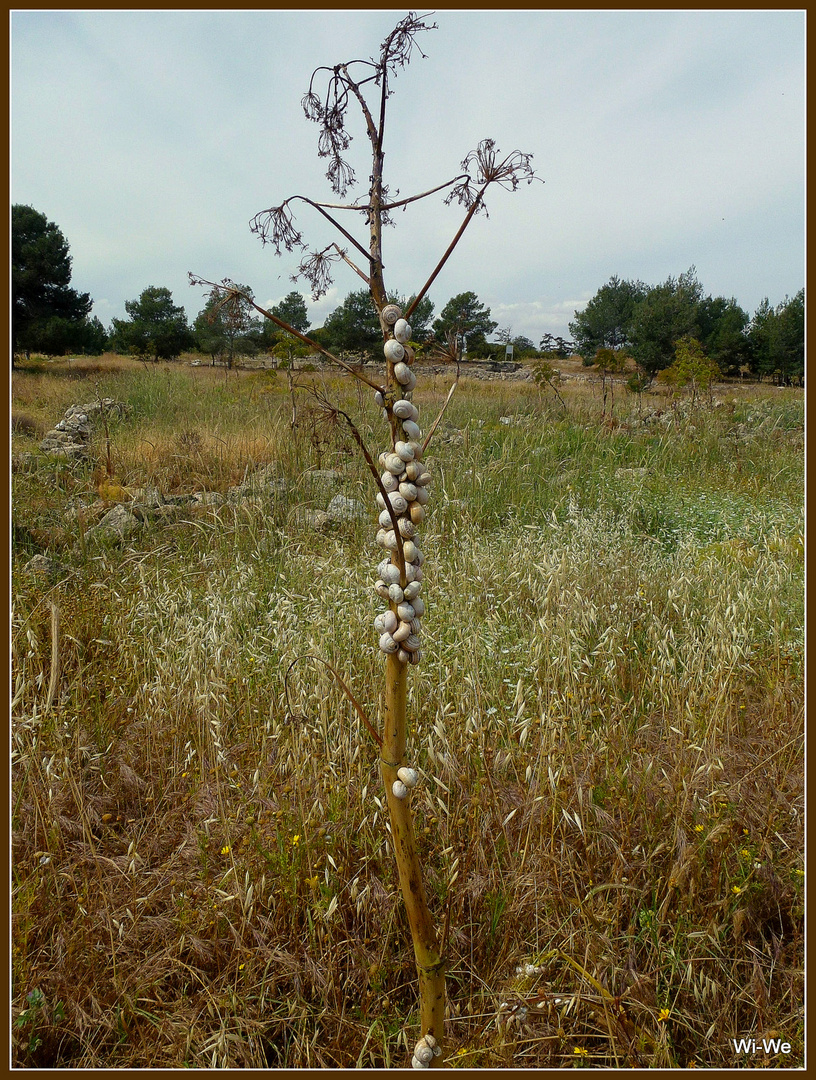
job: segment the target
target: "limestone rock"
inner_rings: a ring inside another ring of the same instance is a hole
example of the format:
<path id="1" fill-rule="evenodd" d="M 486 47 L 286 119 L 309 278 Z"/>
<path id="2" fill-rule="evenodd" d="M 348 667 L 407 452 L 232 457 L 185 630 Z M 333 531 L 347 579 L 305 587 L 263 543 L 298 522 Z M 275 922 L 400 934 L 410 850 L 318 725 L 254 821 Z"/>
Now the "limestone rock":
<path id="1" fill-rule="evenodd" d="M 85 536 L 86 540 L 93 539 L 106 539 L 121 542 L 135 535 L 140 529 L 140 523 L 137 517 L 127 508 L 122 504 L 118 504 L 105 514 L 98 524 L 87 530 Z"/>
<path id="2" fill-rule="evenodd" d="M 338 494 L 330 502 L 327 509 L 328 519 L 333 523 L 360 521 L 367 521 L 370 516 L 370 509 L 361 501 Z"/>

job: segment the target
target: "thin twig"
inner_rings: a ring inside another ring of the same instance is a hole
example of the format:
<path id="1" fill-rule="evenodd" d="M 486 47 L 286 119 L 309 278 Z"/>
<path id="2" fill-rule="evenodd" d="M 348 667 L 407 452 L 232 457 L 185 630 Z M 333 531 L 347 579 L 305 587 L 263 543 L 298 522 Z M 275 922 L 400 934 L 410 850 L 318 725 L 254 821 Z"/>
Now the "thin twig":
<path id="1" fill-rule="evenodd" d="M 300 660 L 311 659 L 323 664 L 332 674 L 352 704 L 359 716 L 378 746 L 382 746 L 382 739 L 373 727 L 362 707 L 341 677 L 331 664 L 322 658 L 313 654 L 302 654 L 294 659 L 288 667 L 284 681 L 285 692 L 289 714 L 293 717 L 297 716 L 290 703 L 288 681 L 292 669 Z"/>
<path id="2" fill-rule="evenodd" d="M 45 714 L 49 712 L 54 700 L 59 674 L 59 637 L 60 611 L 58 605 L 53 602 L 49 601 L 49 605 L 51 612 L 51 664 L 49 685 L 44 710 Z"/>
<path id="3" fill-rule="evenodd" d="M 449 391 L 446 400 L 431 427 L 422 445 L 420 456 L 424 456 L 425 451 L 433 435 L 436 428 L 440 422 L 457 387 L 460 375 L 460 367 L 457 359 L 456 364 L 457 369 L 456 378 Z"/>

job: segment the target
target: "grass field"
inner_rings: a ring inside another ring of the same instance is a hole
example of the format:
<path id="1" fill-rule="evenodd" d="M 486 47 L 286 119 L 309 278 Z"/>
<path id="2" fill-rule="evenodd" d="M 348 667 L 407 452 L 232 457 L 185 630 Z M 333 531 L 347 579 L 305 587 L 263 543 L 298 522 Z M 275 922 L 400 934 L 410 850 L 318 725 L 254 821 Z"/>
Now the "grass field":
<path id="1" fill-rule="evenodd" d="M 382 606 L 372 589 L 378 559 L 373 485 L 348 433 L 322 426 L 312 398 L 299 394 L 296 438 L 286 376 L 106 359 L 29 365 L 12 374 L 12 1060 L 18 1067 L 405 1067 L 418 1033 L 414 960 L 389 840 L 375 744 L 324 666 L 302 659 L 283 682 L 294 658 L 313 653 L 336 667 L 375 722 L 381 708 L 382 664 L 371 620 Z M 424 528 L 424 661 L 409 673 L 412 760 L 423 777 L 412 799 L 430 903 L 446 933 L 448 1008 L 445 1059 L 453 1068 L 801 1066 L 804 1060 L 803 392 L 753 386 L 717 387 L 717 403 L 673 409 L 665 396 L 615 394 L 614 421 L 601 422 L 600 387 L 590 380 L 560 386 L 565 405 L 530 383 L 462 381 L 426 458 L 434 480 Z M 273 464 L 287 488 L 273 501 L 191 507 L 117 545 L 86 534 L 101 512 L 136 489 L 159 488 L 166 497 L 204 490 L 226 492 L 257 466 Z M 37 454 L 38 441 L 68 407 L 99 395 L 128 403 L 130 414 L 110 422 L 111 477 L 101 428 L 87 465 L 58 464 Z M 355 419 L 374 456 L 385 444 L 377 408 L 343 379 L 316 377 Z M 372 521 L 319 532 L 303 524 L 303 509 L 323 509 L 336 491 L 370 504 Z M 421 378 L 415 396 L 427 428 L 447 389 L 447 381 Z M 340 473 L 329 491 L 308 476 L 317 467 Z M 56 561 L 50 572 L 25 569 L 36 553 Z M 757 1039 L 757 1054 L 736 1053 L 732 1039 Z M 791 1044 L 785 1054 L 761 1046 L 773 1038 Z"/>

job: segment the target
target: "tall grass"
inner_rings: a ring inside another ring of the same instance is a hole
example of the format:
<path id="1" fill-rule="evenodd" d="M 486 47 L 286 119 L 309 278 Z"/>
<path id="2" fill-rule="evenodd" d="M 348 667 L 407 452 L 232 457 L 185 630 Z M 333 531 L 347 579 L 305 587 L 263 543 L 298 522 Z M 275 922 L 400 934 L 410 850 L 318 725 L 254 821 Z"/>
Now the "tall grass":
<path id="1" fill-rule="evenodd" d="M 793 1047 L 780 1065 L 803 1063 L 803 630 L 802 401 L 795 392 L 728 389 L 723 405 L 637 428 L 635 402 L 616 400 L 617 427 L 603 427 L 590 387 L 566 387 L 568 410 L 526 386 L 463 384 L 428 464 L 436 480 L 424 534 L 426 660 L 409 677 L 410 738 L 423 779 L 413 801 L 431 906 L 447 931 L 449 1064 L 464 1067 L 757 1065 L 737 1058 L 731 1040 L 777 1032 Z M 298 524 L 297 507 L 318 504 L 304 474 L 317 463 L 339 470 L 339 490 L 371 501 L 363 466 L 339 437 L 290 436 L 287 388 L 268 377 L 137 369 L 99 378 L 101 391 L 133 407 L 113 433 L 116 467 L 129 484 L 224 488 L 256 465 L 273 463 L 290 484 L 287 496 L 265 505 L 204 507 L 169 525 L 150 525 L 124 547 L 82 545 L 56 512 L 79 493 L 94 498 L 93 464 L 55 481 L 52 466 L 13 474 L 15 515 L 25 526 L 13 555 L 12 938 L 14 1061 L 27 1066 L 386 1066 L 403 1064 L 418 1033 L 410 937 L 394 878 L 377 759 L 355 712 L 322 667 L 302 660 L 284 677 L 298 655 L 321 655 L 346 677 L 373 719 L 379 713 L 373 527 L 348 525 L 323 536 Z M 49 602 L 60 608 L 59 683 L 48 711 L 52 635 Z M 23 569 L 35 549 L 62 563 L 51 579 Z M 146 439 L 180 456 L 175 466 L 144 453 Z M 365 419 L 354 393 L 332 382 L 332 391 Z"/>

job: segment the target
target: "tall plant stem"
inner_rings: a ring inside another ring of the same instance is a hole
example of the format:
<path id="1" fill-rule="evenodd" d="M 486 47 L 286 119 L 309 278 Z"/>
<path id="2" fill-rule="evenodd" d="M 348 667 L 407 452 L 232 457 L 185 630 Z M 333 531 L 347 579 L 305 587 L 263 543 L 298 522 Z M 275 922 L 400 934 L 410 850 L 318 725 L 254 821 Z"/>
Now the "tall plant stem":
<path id="1" fill-rule="evenodd" d="M 393 841 L 401 888 L 411 931 L 419 982 L 421 1035 L 432 1034 L 441 1046 L 443 1042 L 445 1007 L 445 968 L 431 913 L 427 903 L 413 828 L 410 798 L 400 799 L 393 794 L 392 785 L 397 779 L 397 769 L 406 764 L 407 728 L 407 666 L 391 654 L 386 661 L 385 719 L 381 752 L 381 768 L 390 813 Z M 433 1065 L 443 1060 L 435 1057 Z"/>

